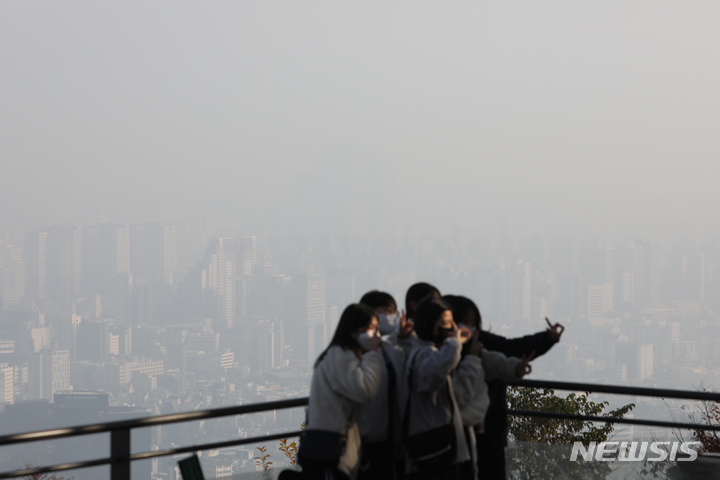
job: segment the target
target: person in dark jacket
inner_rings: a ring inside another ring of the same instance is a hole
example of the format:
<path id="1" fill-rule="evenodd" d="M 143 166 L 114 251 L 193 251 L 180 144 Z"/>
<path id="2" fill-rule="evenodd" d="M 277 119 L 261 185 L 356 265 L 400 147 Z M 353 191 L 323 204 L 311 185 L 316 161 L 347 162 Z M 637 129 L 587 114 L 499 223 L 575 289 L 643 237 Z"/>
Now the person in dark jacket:
<path id="1" fill-rule="evenodd" d="M 477 459 L 478 465 L 482 465 L 481 478 L 491 480 L 503 480 L 507 479 L 505 457 L 505 448 L 507 444 L 508 425 L 507 414 L 506 383 L 501 380 L 493 380 L 487 382 L 490 400 L 483 433 L 476 432 L 476 436 L 478 455 Z M 532 335 L 510 339 L 485 331 L 479 331 L 479 339 L 485 348 L 492 351 L 500 352 L 509 357 L 531 357 L 536 358 L 546 353 L 559 341 L 564 329 L 559 323 L 553 324 L 546 318 L 548 325 L 547 329 Z M 475 313 L 480 319 L 480 311 Z"/>

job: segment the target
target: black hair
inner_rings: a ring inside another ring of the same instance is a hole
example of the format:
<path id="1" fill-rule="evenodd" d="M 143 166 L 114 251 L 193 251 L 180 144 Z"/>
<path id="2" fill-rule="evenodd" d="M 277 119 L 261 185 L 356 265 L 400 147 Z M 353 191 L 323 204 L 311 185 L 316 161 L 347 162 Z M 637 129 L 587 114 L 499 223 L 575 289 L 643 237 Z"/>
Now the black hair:
<path id="1" fill-rule="evenodd" d="M 419 304 L 413 318 L 416 333 L 421 340 L 431 341 L 435 339 L 433 331 L 436 323 L 443 313 L 448 310 L 452 311 L 451 305 L 441 299 L 433 298 L 428 298 Z"/>
<path id="2" fill-rule="evenodd" d="M 431 295 L 435 293 L 439 296 L 440 294 L 439 290 L 435 287 L 427 283 L 421 282 L 413 285 L 408 289 L 405 300 L 407 315 L 408 318 L 414 318 L 415 312 L 411 305 L 412 302 L 419 303 Z"/>
<path id="3" fill-rule="evenodd" d="M 366 305 L 360 304 L 351 304 L 346 307 L 341 316 L 333 337 L 329 345 L 321 354 L 316 361 L 314 367 L 317 367 L 328 351 L 333 346 L 340 346 L 345 349 L 350 349 L 361 348 L 353 334 L 362 328 L 367 328 L 376 315 L 373 309 Z"/>
<path id="4" fill-rule="evenodd" d="M 463 322 L 467 317 L 469 313 L 473 313 L 477 322 L 476 328 L 480 331 L 482 324 L 482 318 L 479 310 L 475 303 L 470 299 L 464 296 L 446 295 L 441 298 L 448 303 L 452 308 L 454 320 L 458 323 Z"/>
<path id="5" fill-rule="evenodd" d="M 393 297 L 389 293 L 383 292 L 377 290 L 373 290 L 368 292 L 361 298 L 360 303 L 368 306 L 376 310 L 379 308 L 390 307 L 394 306 L 397 307 L 397 305 Z"/>

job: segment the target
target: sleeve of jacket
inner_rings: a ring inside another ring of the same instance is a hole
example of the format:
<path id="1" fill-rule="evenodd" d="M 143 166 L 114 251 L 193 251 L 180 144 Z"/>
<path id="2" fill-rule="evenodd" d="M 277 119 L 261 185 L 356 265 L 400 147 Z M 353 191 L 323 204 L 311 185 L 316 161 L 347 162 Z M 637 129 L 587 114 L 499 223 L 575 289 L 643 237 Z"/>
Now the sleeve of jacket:
<path id="1" fill-rule="evenodd" d="M 445 340 L 442 346 L 439 350 L 429 349 L 425 352 L 421 352 L 417 353 L 423 357 L 418 359 L 420 375 L 416 376 L 418 383 L 417 387 L 419 392 L 434 392 L 439 390 L 445 383 L 449 374 L 459 364 L 461 353 L 461 344 L 456 338 L 452 337 Z"/>
<path id="2" fill-rule="evenodd" d="M 379 388 L 383 361 L 382 353 L 371 351 L 365 353 L 361 362 L 352 351 L 343 351 L 341 355 L 333 356 L 332 360 L 336 362 L 332 370 L 333 374 L 329 383 L 333 391 L 355 402 L 363 404 L 371 402 L 375 397 Z"/>
<path id="3" fill-rule="evenodd" d="M 521 359 L 514 357 L 506 357 L 503 353 L 495 351 L 490 351 L 483 349 L 481 354 L 485 371 L 485 380 L 493 380 L 497 379 L 506 381 L 519 379 L 517 372 L 517 366 L 521 363 Z"/>
<path id="4" fill-rule="evenodd" d="M 486 349 L 500 352 L 509 357 L 516 357 L 520 358 L 524 355 L 530 355 L 534 350 L 536 358 L 546 353 L 556 342 L 553 340 L 549 331 L 545 330 L 531 335 L 510 339 L 487 332 L 481 332 L 480 339 Z"/>
<path id="5" fill-rule="evenodd" d="M 484 378 L 483 371 L 483 363 L 479 356 L 472 355 L 466 355 L 460 362 L 455 372 L 452 377 L 453 389 L 458 408 L 462 409 L 470 403 Z"/>

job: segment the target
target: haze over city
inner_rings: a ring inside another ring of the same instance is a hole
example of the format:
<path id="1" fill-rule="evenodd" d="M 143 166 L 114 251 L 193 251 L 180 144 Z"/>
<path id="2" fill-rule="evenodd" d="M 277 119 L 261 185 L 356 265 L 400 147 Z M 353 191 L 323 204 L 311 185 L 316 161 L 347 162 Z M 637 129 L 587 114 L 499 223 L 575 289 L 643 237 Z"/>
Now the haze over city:
<path id="1" fill-rule="evenodd" d="M 91 397 L 96 421 L 308 396 L 313 361 L 329 342 L 343 309 L 373 288 L 389 292 L 403 309 L 407 287 L 418 281 L 430 281 L 444 294 L 465 294 L 480 306 L 484 328 L 512 337 L 545 329 L 545 316 L 567 327 L 561 343 L 534 364 L 533 378 L 689 389 L 717 385 L 720 378 L 720 188 L 720 63 L 720 5 L 712 2 L 571 2 L 459 3 L 138 2 L 124 3 L 5 1 L 0 6 L 0 374 L 3 391 L 0 434 L 81 423 L 80 396 Z M 305 418 L 300 409 L 272 416 L 238 417 L 235 423 L 158 428 L 138 441 L 148 449 L 295 429 Z M 249 447 L 202 462 L 219 477 L 255 469 Z M 34 455 L 50 463 L 68 460 L 85 446 L 55 452 L 0 451 L 1 471 L 20 467 Z M 138 478 L 177 480 L 174 459 L 143 463 Z M 640 399 L 634 415 L 667 419 L 680 405 Z M 647 429 L 622 430 L 627 438 L 650 438 Z M 72 472 L 78 480 L 98 477 L 92 472 Z"/>

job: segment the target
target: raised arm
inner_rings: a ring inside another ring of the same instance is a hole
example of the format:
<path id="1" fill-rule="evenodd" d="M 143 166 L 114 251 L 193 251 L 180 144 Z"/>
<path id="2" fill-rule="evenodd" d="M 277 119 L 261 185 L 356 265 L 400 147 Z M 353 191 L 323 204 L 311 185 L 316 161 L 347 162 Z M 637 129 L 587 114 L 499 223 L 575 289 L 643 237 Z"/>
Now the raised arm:
<path id="1" fill-rule="evenodd" d="M 329 384 L 333 391 L 351 400 L 362 404 L 371 402 L 375 397 L 379 388 L 383 358 L 379 352 L 373 351 L 366 352 L 361 362 L 353 352 L 343 351 L 340 355 L 335 355 L 323 361 L 332 360 L 332 367 L 328 370 Z"/>
<path id="2" fill-rule="evenodd" d="M 421 373 L 413 377 L 417 382 L 417 389 L 421 392 L 434 392 L 440 389 L 445 383 L 450 372 L 458 365 L 461 355 L 461 344 L 456 337 L 450 337 L 445 339 L 442 346 L 439 350 L 435 350 L 428 348 L 417 353 L 418 357 L 415 363 L 414 370 Z"/>
<path id="3" fill-rule="evenodd" d="M 486 349 L 502 353 L 508 357 L 513 357 L 522 358 L 523 355 L 528 356 L 535 352 L 535 358 L 545 354 L 557 342 L 553 339 L 551 331 L 545 330 L 536 334 L 510 339 L 484 331 L 480 333 L 480 339 Z"/>

